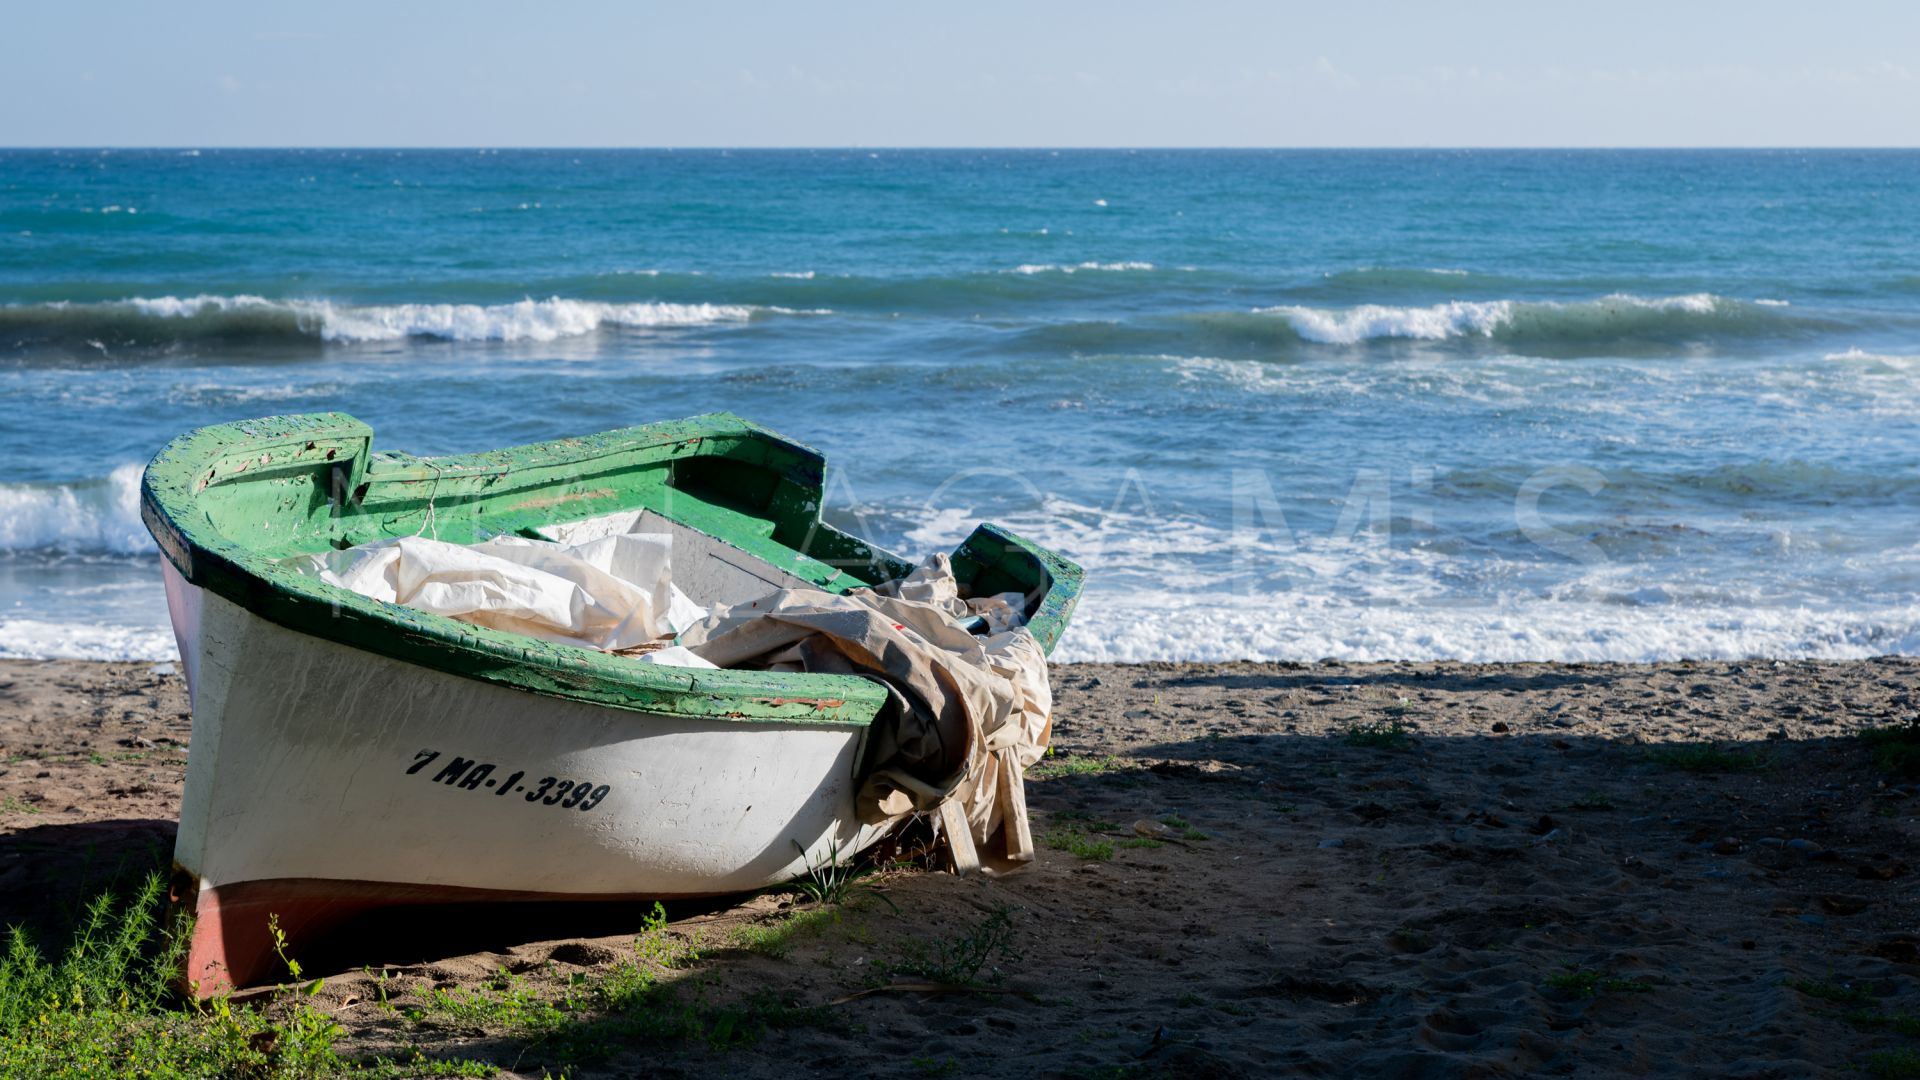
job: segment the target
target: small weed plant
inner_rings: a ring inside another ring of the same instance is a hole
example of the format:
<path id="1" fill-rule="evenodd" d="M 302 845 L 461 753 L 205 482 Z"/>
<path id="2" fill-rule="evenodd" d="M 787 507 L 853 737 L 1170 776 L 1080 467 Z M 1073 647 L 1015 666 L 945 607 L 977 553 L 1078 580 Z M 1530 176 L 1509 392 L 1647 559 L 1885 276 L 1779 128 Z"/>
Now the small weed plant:
<path id="1" fill-rule="evenodd" d="M 1570 968 L 1565 971 L 1549 976 L 1545 981 L 1548 988 L 1570 992 L 1582 998 L 1591 1000 L 1604 994 L 1623 993 L 1644 993 L 1653 991 L 1654 985 L 1650 982 L 1617 978 L 1595 970 L 1580 968 Z"/>
<path id="2" fill-rule="evenodd" d="M 1820 980 L 1798 979 L 1786 979 L 1784 985 L 1808 997 L 1839 1004 L 1852 1005 L 1865 1005 L 1874 1002 L 1874 995 L 1865 989 L 1829 977 Z"/>
<path id="3" fill-rule="evenodd" d="M 729 946 L 777 959 L 786 958 L 796 940 L 840 921 L 840 911 L 831 907 L 819 907 L 813 909 L 795 911 L 769 921 L 738 927 L 729 934 L 726 942 Z"/>
<path id="4" fill-rule="evenodd" d="M 1396 720 L 1348 724 L 1341 732 L 1342 740 L 1349 746 L 1383 750 L 1399 750 L 1409 748 L 1412 743 L 1412 731 L 1400 721 Z"/>
<path id="5" fill-rule="evenodd" d="M 1069 827 L 1046 834 L 1045 843 L 1052 849 L 1066 851 L 1080 858 L 1092 861 L 1107 861 L 1112 859 L 1115 849 L 1114 843 L 1078 828 Z"/>
<path id="6" fill-rule="evenodd" d="M 1757 753 L 1726 749 L 1709 744 L 1678 744 L 1673 746 L 1655 749 L 1648 754 L 1648 760 L 1661 767 L 1698 774 L 1745 773 L 1762 771 L 1768 767 L 1769 759 Z"/>
<path id="7" fill-rule="evenodd" d="M 1860 733 L 1860 738 L 1869 749 L 1873 764 L 1877 769 L 1893 775 L 1907 777 L 1920 776 L 1920 718 L 1904 724 L 1869 729 Z"/>
<path id="8" fill-rule="evenodd" d="M 1920 1076 L 1920 1052 L 1909 1048 L 1902 1048 L 1896 1050 L 1876 1052 L 1867 1056 L 1862 1063 L 1862 1071 L 1868 1076 L 1881 1080 L 1909 1080 Z"/>
<path id="9" fill-rule="evenodd" d="M 830 846 L 827 858 L 818 865 L 801 849 L 808 868 L 807 875 L 788 886 L 819 905 L 841 905 L 870 896 L 879 898 L 898 911 L 891 899 L 874 886 L 880 869 L 871 863 L 859 864 L 851 860 L 843 860 L 840 843 L 836 839 Z"/>
<path id="10" fill-rule="evenodd" d="M 996 958 L 1011 955 L 1013 929 L 1010 909 L 1002 907 L 994 910 L 968 932 L 957 937 L 936 939 L 927 942 L 911 941 L 903 943 L 903 956 L 886 967 L 890 974 L 950 985 L 971 986 L 980 984 L 982 970 Z"/>
<path id="11" fill-rule="evenodd" d="M 1849 1011 L 1845 1016 L 1846 1021 L 1856 1028 L 1867 1031 L 1885 1030 L 1911 1038 L 1920 1038 L 1920 1016 L 1905 1012 L 1880 1013 L 1865 1009 Z"/>
<path id="12" fill-rule="evenodd" d="M 1099 758 L 1087 757 L 1070 757 L 1056 756 L 1050 748 L 1047 756 L 1027 768 L 1025 775 L 1030 778 L 1041 780 L 1102 773 L 1120 768 L 1120 763 L 1117 757 L 1111 755 Z"/>

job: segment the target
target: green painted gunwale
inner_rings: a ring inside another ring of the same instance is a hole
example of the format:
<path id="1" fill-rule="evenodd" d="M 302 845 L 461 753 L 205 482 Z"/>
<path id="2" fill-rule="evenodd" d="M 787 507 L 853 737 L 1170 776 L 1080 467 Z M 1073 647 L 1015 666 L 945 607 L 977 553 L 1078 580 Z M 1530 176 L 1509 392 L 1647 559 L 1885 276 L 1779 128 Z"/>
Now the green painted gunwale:
<path id="1" fill-rule="evenodd" d="M 903 574 L 908 563 L 818 520 L 826 460 L 818 452 L 730 414 L 720 413 L 483 453 L 435 458 L 372 451 L 373 429 L 344 413 L 277 416 L 198 429 L 174 439 L 150 462 L 142 484 L 142 516 L 167 559 L 189 581 L 279 625 L 406 662 L 540 694 L 648 713 L 760 722 L 866 725 L 887 696 L 880 683 L 850 676 L 672 668 L 510 634 L 367 598 L 320 582 L 285 563 L 290 556 L 420 533 L 462 543 L 643 506 L 729 543 L 822 588 L 838 592 Z M 1077 565 L 992 525 L 983 525 L 952 555 L 956 574 L 980 594 L 1016 590 L 1038 598 L 1028 625 L 1049 652 L 1071 616 L 1083 575 Z"/>

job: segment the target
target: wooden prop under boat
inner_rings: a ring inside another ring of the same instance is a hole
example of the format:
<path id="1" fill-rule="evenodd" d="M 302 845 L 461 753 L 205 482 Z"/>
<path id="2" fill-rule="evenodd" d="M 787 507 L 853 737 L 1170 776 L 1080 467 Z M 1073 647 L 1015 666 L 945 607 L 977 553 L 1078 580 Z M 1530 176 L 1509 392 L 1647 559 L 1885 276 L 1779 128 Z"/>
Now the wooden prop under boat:
<path id="1" fill-rule="evenodd" d="M 673 534 L 675 582 L 701 605 L 739 603 L 797 584 L 840 592 L 907 574 L 907 562 L 819 520 L 825 460 L 818 452 L 726 413 L 478 454 L 430 459 L 372 450 L 372 429 L 343 413 L 275 417 L 199 429 L 173 440 L 146 469 L 141 514 L 161 548 L 168 603 L 193 703 L 193 728 L 175 857 L 174 901 L 196 918 L 185 976 L 202 996 L 275 977 L 268 916 L 297 944 L 372 906 L 481 900 L 651 899 L 732 893 L 783 882 L 878 839 L 853 811 L 866 733 L 887 692 L 879 683 L 852 676 L 677 668 L 492 630 L 333 588 L 287 564 L 290 557 L 425 532 L 459 544 L 593 519 L 604 528 Z M 1024 593 L 1031 632 L 1049 652 L 1068 621 L 1082 581 L 1080 567 L 996 527 L 982 524 L 951 556 L 956 576 L 972 594 Z"/>

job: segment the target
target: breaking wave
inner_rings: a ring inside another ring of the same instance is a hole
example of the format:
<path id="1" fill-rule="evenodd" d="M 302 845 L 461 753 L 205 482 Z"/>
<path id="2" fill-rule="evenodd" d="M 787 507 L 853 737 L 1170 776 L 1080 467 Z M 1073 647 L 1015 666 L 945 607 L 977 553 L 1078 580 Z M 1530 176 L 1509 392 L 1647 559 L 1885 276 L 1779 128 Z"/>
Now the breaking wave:
<path id="1" fill-rule="evenodd" d="M 155 551 L 155 546 L 139 516 L 139 491 L 143 466 L 131 463 L 116 467 L 110 475 L 68 484 L 0 483 L 0 552 L 10 553 L 42 551 L 72 553 L 131 555 Z"/>
<path id="2" fill-rule="evenodd" d="M 1843 314 L 1702 292 L 1656 298 L 1620 292 L 1581 300 L 1483 298 L 1421 304 L 1299 302 L 1237 310 L 1207 310 L 1238 287 L 1233 278 L 1139 262 L 1030 264 L 1007 270 L 893 278 L 780 272 L 723 285 L 735 302 L 712 303 L 713 279 L 665 271 L 653 280 L 654 298 L 639 302 L 619 294 L 628 287 L 593 277 L 539 283 L 540 291 L 556 287 L 547 300 L 346 304 L 340 301 L 273 299 L 247 294 L 0 305 L 0 355 L 59 345 L 66 351 L 203 345 L 289 346 L 427 340 L 462 342 L 546 342 L 595 334 L 718 326 L 788 316 L 883 313 L 973 317 L 1071 302 L 1076 320 L 1030 322 L 1020 337 L 1037 348 L 1083 353 L 1196 354 L 1268 359 L 1292 349 L 1421 343 L 1481 344 L 1541 357 L 1583 356 L 1604 350 L 1630 355 L 1691 351 L 1721 340 L 1784 342 L 1871 329 Z M 1164 307 L 1143 310 L 1137 300 L 1159 289 Z M 1460 281 L 1459 275 L 1427 270 L 1392 271 Z"/>
<path id="3" fill-rule="evenodd" d="M 763 314 L 819 314 L 825 312 L 731 304 L 646 302 L 624 303 L 554 298 L 495 304 L 430 303 L 354 305 L 321 300 L 278 300 L 249 295 L 139 298 L 121 301 L 0 306 L 0 347 L 63 342 L 97 346 L 153 344 L 184 340 L 317 340 L 346 343 L 397 340 L 416 337 L 460 341 L 548 341 L 610 328 L 667 328 L 745 322 Z"/>
<path id="4" fill-rule="evenodd" d="M 1659 298 L 1617 294 L 1584 301 L 1461 300 L 1422 306 L 1357 305 L 1348 307 L 1287 305 L 1236 311 L 1211 311 L 1050 323 L 1022 332 L 1027 347 L 1085 355 L 1203 355 L 1229 359 L 1277 360 L 1327 347 L 1350 349 L 1419 345 L 1469 351 L 1485 350 L 1544 358 L 1691 355 L 1724 343 L 1772 346 L 1860 329 L 1830 315 L 1701 293 Z"/>
<path id="5" fill-rule="evenodd" d="M 1257 309 L 1254 314 L 1279 317 L 1304 341 L 1321 344 L 1352 345 L 1379 339 L 1441 340 L 1475 337 L 1538 341 L 1587 341 L 1642 337 L 1660 338 L 1712 334 L 1777 332 L 1789 323 L 1776 306 L 1741 301 L 1706 293 L 1659 298 L 1615 294 L 1588 301 L 1573 302 L 1496 300 L 1447 302 L 1424 307 L 1365 305 L 1344 309 L 1281 306 Z"/>

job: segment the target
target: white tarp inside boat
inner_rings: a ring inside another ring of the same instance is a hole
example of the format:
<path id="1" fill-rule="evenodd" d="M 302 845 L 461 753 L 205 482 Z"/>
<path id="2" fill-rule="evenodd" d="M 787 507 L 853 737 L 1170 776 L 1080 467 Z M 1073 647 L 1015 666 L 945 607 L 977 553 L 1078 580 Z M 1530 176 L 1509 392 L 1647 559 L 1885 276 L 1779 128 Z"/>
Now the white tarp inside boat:
<path id="1" fill-rule="evenodd" d="M 707 613 L 672 584 L 672 537 L 664 534 L 621 534 L 573 545 L 504 535 L 470 546 L 417 537 L 390 539 L 308 557 L 301 567 L 329 583 L 368 597 L 548 641 L 610 651 L 635 649 L 688 628 Z M 682 648 L 642 658 L 685 666 L 708 666 Z"/>

